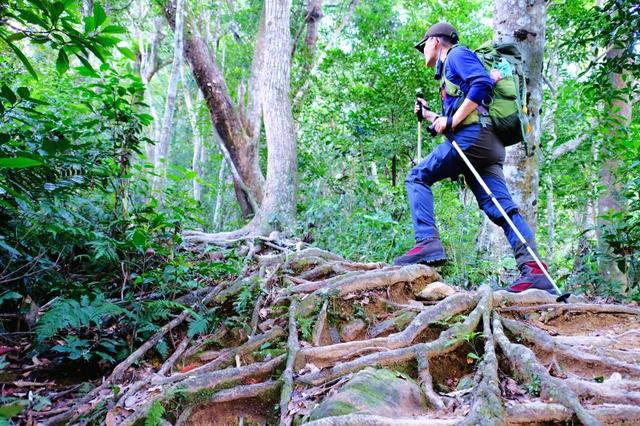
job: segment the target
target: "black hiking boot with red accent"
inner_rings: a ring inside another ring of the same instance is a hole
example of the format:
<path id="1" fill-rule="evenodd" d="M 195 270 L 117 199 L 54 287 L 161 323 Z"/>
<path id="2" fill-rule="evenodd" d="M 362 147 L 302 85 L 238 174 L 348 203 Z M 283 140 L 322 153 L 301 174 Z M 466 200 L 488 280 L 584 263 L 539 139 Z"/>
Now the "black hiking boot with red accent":
<path id="1" fill-rule="evenodd" d="M 403 266 L 418 263 L 433 266 L 441 265 L 447 262 L 447 258 L 443 247 L 439 238 L 435 237 L 431 238 L 428 238 L 417 243 L 413 248 L 403 255 L 395 259 L 393 263 L 395 265 Z"/>
<path id="2" fill-rule="evenodd" d="M 506 290 L 510 292 L 517 293 L 532 289 L 538 289 L 546 291 L 553 295 L 559 295 L 559 294 L 549 279 L 545 276 L 543 270 L 533 261 L 524 264 L 520 267 L 521 273 L 520 277 L 508 286 Z M 544 267 L 547 268 L 546 264 L 543 263 Z"/>

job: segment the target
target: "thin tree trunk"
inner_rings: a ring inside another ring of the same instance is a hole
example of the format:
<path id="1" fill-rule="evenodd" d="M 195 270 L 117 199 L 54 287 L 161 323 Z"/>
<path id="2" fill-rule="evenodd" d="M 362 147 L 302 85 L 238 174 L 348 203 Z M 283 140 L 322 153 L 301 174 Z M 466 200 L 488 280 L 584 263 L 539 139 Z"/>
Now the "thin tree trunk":
<path id="1" fill-rule="evenodd" d="M 160 44 L 164 38 L 164 34 L 162 30 L 162 19 L 158 17 L 154 19 L 154 32 L 148 48 L 144 35 L 144 31 L 140 27 L 147 17 L 149 10 L 144 1 L 140 0 L 137 5 L 138 9 L 138 24 L 135 30 L 139 48 L 139 71 L 141 79 L 146 88 L 144 92 L 144 101 L 149 107 L 149 112 L 153 118 L 153 122 L 151 130 L 150 139 L 154 141 L 158 141 L 162 124 L 161 120 L 152 98 L 149 83 L 160 67 L 160 62 L 158 53 Z M 151 143 L 147 143 L 145 147 L 146 154 L 150 163 L 156 165 L 156 150 L 155 145 Z"/>
<path id="2" fill-rule="evenodd" d="M 305 21 L 307 24 L 307 32 L 305 38 L 305 44 L 312 57 L 315 53 L 318 37 L 318 32 L 321 18 L 323 17 L 322 8 L 322 0 L 308 0 L 306 10 Z"/>
<path id="3" fill-rule="evenodd" d="M 222 198 L 224 191 L 226 160 L 223 158 L 220 163 L 218 177 L 218 190 L 216 196 L 213 218 L 213 231 L 218 232 L 222 229 L 222 218 L 221 214 Z"/>
<path id="4" fill-rule="evenodd" d="M 309 88 L 311 83 L 311 77 L 317 73 L 320 66 L 326 57 L 328 50 L 332 49 L 336 43 L 340 34 L 350 21 L 355 11 L 355 9 L 359 3 L 359 0 L 351 0 L 349 8 L 334 31 L 329 41 L 325 47 L 316 57 L 308 73 L 305 74 L 305 80 L 296 93 L 293 100 L 293 106 L 296 107 L 300 106 L 303 97 Z"/>
<path id="5" fill-rule="evenodd" d="M 296 193 L 296 145 L 290 99 L 290 67 L 291 36 L 289 27 L 291 0 L 265 0 L 265 51 L 270 53 L 264 57 L 264 69 L 269 71 L 262 74 L 261 87 L 264 122 L 268 153 L 266 190 L 262 206 L 256 217 L 255 224 L 259 233 L 265 234 L 274 229 L 291 233 L 295 221 Z"/>
<path id="6" fill-rule="evenodd" d="M 214 126 L 222 140 L 238 173 L 234 178 L 234 188 L 243 214 L 246 218 L 255 211 L 250 200 L 254 198 L 259 204 L 263 197 L 264 178 L 259 168 L 257 144 L 250 144 L 250 138 L 230 97 L 228 88 L 223 75 L 210 56 L 206 41 L 201 37 L 196 28 L 192 23 L 192 19 L 187 15 L 185 21 L 185 34 L 184 53 L 189 63 L 195 79 L 204 96 Z M 165 16 L 171 26 L 175 28 L 175 18 L 176 0 L 168 0 L 164 9 Z M 249 97 L 258 95 L 249 91 Z"/>
<path id="7" fill-rule="evenodd" d="M 532 129 L 528 138 L 528 143 L 532 156 L 526 156 L 523 145 L 517 145 L 507 148 L 504 170 L 506 180 L 516 204 L 534 232 L 537 224 L 537 203 L 539 184 L 539 146 L 542 132 L 540 114 L 543 96 L 542 74 L 543 64 L 543 53 L 545 41 L 546 3 L 542 0 L 523 2 L 516 0 L 496 0 L 494 11 L 494 42 L 514 42 L 521 48 L 524 69 L 527 76 L 528 101 L 527 110 L 528 118 Z M 509 249 L 500 229 L 491 223 L 484 232 L 490 251 L 497 256 L 501 257 L 507 254 Z"/>
<path id="8" fill-rule="evenodd" d="M 184 0 L 176 0 L 175 24 L 174 35 L 174 52 L 173 59 L 162 124 L 162 129 L 157 142 L 156 149 L 155 168 L 157 176 L 154 179 L 154 190 L 160 190 L 164 185 L 168 163 L 168 157 L 169 145 L 173 129 L 173 121 L 178 84 L 180 77 L 180 68 L 182 67 L 183 47 L 183 12 Z"/>
<path id="9" fill-rule="evenodd" d="M 193 147 L 192 170 L 197 174 L 193 181 L 193 195 L 195 200 L 201 201 L 201 192 L 202 190 L 200 182 L 202 178 L 202 152 L 203 146 L 198 123 L 198 109 L 202 98 L 201 91 L 197 89 L 195 105 L 192 101 L 187 78 L 185 71 L 185 65 L 180 68 L 181 75 L 183 94 L 192 132 Z"/>

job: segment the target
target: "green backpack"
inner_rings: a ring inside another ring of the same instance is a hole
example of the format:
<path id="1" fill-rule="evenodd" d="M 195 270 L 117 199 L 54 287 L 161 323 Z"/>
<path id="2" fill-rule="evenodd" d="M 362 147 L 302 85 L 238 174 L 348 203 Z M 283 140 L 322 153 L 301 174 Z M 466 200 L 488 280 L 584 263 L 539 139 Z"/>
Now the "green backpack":
<path id="1" fill-rule="evenodd" d="M 521 53 L 518 47 L 513 43 L 495 44 L 490 43 L 480 47 L 474 51 L 494 81 L 493 98 L 491 103 L 486 106 L 495 131 L 504 146 L 508 146 L 523 142 L 525 143 L 525 150 L 528 151 L 526 143 L 527 135 L 530 131 L 527 115 L 527 100 L 526 81 L 523 70 Z M 443 75 L 446 93 L 451 96 L 460 96 L 462 93 L 459 87 L 452 83 Z M 501 78 L 495 83 L 495 77 L 498 72 Z"/>

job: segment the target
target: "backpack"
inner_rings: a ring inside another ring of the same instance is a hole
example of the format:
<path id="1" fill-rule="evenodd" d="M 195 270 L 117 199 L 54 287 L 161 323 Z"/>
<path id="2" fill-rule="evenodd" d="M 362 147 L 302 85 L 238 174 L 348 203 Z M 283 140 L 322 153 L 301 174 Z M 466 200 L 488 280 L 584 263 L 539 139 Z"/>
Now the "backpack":
<path id="1" fill-rule="evenodd" d="M 484 66 L 494 82 L 493 96 L 490 104 L 486 106 L 495 132 L 505 147 L 522 142 L 525 142 L 525 149 L 528 153 L 526 138 L 530 130 L 527 114 L 527 102 L 526 79 L 524 75 L 520 50 L 516 45 L 511 43 L 495 44 L 488 43 L 473 51 Z M 442 73 L 447 93 L 453 96 L 460 96 L 461 92 L 460 88 L 446 79 L 446 73 Z M 494 77 L 500 77 L 496 82 Z"/>

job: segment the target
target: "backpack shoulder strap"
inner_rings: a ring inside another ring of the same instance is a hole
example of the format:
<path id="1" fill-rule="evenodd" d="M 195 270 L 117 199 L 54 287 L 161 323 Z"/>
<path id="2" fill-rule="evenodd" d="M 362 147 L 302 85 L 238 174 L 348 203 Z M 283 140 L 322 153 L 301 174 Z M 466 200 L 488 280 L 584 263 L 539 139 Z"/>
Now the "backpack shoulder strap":
<path id="1" fill-rule="evenodd" d="M 453 83 L 446 77 L 446 73 L 449 56 L 454 49 L 458 47 L 464 47 L 456 43 L 450 50 L 445 59 L 443 66 L 442 81 L 443 81 L 442 86 L 445 92 L 448 96 L 455 97 L 463 96 L 463 93 L 459 86 Z"/>

